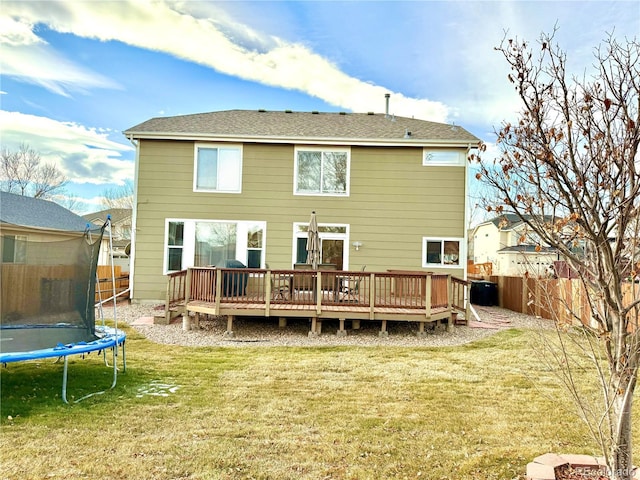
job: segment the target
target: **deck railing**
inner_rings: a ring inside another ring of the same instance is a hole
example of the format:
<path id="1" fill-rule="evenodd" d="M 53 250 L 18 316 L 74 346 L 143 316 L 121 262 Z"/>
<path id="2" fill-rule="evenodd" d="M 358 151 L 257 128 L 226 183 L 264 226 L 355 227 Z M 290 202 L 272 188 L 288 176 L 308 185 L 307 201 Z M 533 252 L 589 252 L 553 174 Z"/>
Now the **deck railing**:
<path id="1" fill-rule="evenodd" d="M 468 282 L 445 274 L 435 274 L 424 272 L 374 272 L 323 270 L 270 270 L 246 268 L 241 269 L 206 267 L 192 267 L 187 270 L 186 283 L 190 288 L 184 293 L 184 300 L 212 303 L 219 307 L 220 302 L 238 304 L 291 305 L 316 305 L 319 309 L 323 306 L 354 304 L 363 307 L 380 307 L 418 309 L 429 311 L 433 308 L 465 309 L 465 290 Z M 175 288 L 181 284 L 178 280 L 185 277 L 182 271 L 170 278 Z M 176 301 L 178 295 L 174 294 L 171 298 Z"/>

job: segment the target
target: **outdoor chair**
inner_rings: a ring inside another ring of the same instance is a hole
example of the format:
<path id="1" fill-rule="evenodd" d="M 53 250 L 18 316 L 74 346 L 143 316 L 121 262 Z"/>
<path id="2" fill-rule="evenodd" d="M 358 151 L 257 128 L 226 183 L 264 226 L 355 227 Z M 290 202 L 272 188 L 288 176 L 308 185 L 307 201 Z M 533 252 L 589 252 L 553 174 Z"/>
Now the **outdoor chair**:
<path id="1" fill-rule="evenodd" d="M 271 273 L 270 277 L 271 291 L 271 296 L 274 301 L 278 300 L 283 301 L 288 300 L 290 296 L 290 283 L 291 277 L 288 275 L 279 274 L 275 274 Z M 267 271 L 271 269 L 268 264 L 266 264 Z"/>
<path id="2" fill-rule="evenodd" d="M 340 302 L 351 303 L 358 303 L 359 301 L 360 286 L 361 282 L 364 278 L 364 274 L 362 273 L 366 270 L 366 265 L 363 265 L 360 271 L 361 273 L 358 277 L 352 278 L 347 279 L 342 283 L 340 291 L 339 300 Z"/>

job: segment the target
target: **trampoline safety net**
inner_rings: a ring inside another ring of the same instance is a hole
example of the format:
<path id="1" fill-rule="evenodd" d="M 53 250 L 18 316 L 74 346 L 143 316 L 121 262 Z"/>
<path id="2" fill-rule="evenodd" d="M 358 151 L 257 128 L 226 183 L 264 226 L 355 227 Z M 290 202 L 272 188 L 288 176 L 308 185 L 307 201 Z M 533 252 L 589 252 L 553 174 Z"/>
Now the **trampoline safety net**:
<path id="1" fill-rule="evenodd" d="M 59 344 L 95 341 L 95 292 L 97 261 L 105 226 L 101 229 L 80 233 L 74 238 L 57 241 L 21 241 L 17 236 L 11 239 L 3 238 L 2 247 L 0 315 L 0 352 L 22 352 L 54 347 Z"/>

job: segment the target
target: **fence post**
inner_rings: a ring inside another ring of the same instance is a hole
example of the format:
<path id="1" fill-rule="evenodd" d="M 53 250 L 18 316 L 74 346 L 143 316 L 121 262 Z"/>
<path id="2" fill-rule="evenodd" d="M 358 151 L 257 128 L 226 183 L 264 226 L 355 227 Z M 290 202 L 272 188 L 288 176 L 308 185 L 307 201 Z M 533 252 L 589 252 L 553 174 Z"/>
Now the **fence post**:
<path id="1" fill-rule="evenodd" d="M 520 313 L 528 314 L 528 288 L 527 281 L 526 277 L 521 277 L 522 287 L 522 294 L 521 309 Z"/>

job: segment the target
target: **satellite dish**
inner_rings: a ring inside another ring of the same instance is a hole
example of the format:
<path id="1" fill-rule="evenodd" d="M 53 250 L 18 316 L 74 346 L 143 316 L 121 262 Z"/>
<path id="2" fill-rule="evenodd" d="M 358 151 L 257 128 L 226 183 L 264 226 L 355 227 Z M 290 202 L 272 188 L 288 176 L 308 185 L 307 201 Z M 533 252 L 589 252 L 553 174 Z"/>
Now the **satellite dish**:
<path id="1" fill-rule="evenodd" d="M 130 256 L 131 250 L 131 243 L 128 243 L 126 246 L 124 251 L 127 256 Z"/>

